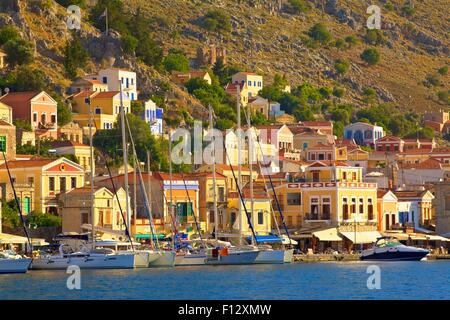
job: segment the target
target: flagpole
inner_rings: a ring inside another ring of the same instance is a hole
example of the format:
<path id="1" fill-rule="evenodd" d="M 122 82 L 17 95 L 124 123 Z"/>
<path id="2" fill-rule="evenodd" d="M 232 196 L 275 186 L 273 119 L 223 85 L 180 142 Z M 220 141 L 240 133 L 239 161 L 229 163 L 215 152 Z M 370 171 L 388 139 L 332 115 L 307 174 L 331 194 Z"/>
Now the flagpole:
<path id="1" fill-rule="evenodd" d="M 105 18 L 106 24 L 106 36 L 108 36 L 108 15 L 107 6 L 105 10 L 106 16 L 106 20 Z"/>

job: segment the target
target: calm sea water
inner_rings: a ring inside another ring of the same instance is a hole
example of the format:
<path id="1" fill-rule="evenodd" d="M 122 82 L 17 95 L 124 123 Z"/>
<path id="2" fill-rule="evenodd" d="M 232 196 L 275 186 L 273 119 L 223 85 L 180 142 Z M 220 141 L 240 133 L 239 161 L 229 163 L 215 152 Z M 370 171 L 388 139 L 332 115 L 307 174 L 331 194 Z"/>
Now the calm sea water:
<path id="1" fill-rule="evenodd" d="M 359 299 L 450 299 L 450 261 L 429 261 L 427 262 L 401 262 L 377 263 L 381 270 L 381 290 L 368 290 L 367 285 L 367 267 L 374 263 L 362 262 L 310 263 L 282 265 L 182 267 L 162 269 L 114 270 L 82 270 L 81 290 L 68 290 L 66 284 L 68 275 L 63 271 L 32 271 L 24 275 L 0 275 L 0 299 L 203 299 Z"/>

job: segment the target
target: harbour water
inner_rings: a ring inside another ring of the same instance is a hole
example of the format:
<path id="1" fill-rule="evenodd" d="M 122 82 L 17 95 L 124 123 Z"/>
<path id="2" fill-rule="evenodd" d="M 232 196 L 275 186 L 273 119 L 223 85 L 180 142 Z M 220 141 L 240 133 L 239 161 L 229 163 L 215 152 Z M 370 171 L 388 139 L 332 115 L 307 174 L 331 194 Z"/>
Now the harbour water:
<path id="1" fill-rule="evenodd" d="M 24 275 L 0 275 L 0 300 L 11 299 L 167 299 L 207 300 L 212 299 L 226 300 L 231 299 L 396 299 L 450 299 L 450 261 L 427 261 L 423 262 L 387 262 L 381 263 L 361 262 L 305 263 L 297 263 L 282 265 L 224 266 L 185 267 L 161 269 L 109 270 L 81 270 L 81 290 L 68 290 L 66 284 L 69 275 L 62 271 L 32 271 Z M 367 273 L 367 268 L 374 264 L 380 267 L 381 275 L 381 288 L 369 290 L 367 286 L 367 281 L 371 274 Z"/>

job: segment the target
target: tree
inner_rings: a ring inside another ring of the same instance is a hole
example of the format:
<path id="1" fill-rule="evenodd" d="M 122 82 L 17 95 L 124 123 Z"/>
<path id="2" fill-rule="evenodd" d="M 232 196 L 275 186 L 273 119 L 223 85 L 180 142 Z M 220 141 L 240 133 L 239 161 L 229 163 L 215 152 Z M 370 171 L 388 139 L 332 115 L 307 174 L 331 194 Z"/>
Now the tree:
<path id="1" fill-rule="evenodd" d="M 331 35 L 327 28 L 323 24 L 319 23 L 317 23 L 311 27 L 308 33 L 309 36 L 316 41 L 321 43 L 323 44 L 327 44 L 331 39 Z"/>
<path id="2" fill-rule="evenodd" d="M 443 76 L 448 74 L 448 66 L 444 66 L 438 69 L 438 73 Z"/>
<path id="3" fill-rule="evenodd" d="M 335 42 L 335 44 L 334 44 L 336 48 L 340 50 L 345 49 L 345 41 L 341 39 L 337 39 Z"/>
<path id="4" fill-rule="evenodd" d="M 345 38 L 345 42 L 346 42 L 349 48 L 350 48 L 357 44 L 358 42 L 357 38 L 355 36 L 351 35 L 350 35 Z"/>
<path id="5" fill-rule="evenodd" d="M 307 12 L 309 9 L 309 7 L 307 3 L 303 0 L 289 0 L 289 3 L 291 11 L 296 14 Z"/>
<path id="6" fill-rule="evenodd" d="M 350 67 L 350 63 L 346 60 L 337 59 L 334 65 L 336 71 L 339 75 L 343 75 L 344 74 L 348 71 Z"/>
<path id="7" fill-rule="evenodd" d="M 139 42 L 138 39 L 131 35 L 127 33 L 122 38 L 122 46 L 125 52 L 129 54 L 135 53 L 136 50 Z"/>
<path id="8" fill-rule="evenodd" d="M 164 58 L 163 63 L 164 67 L 168 72 L 175 71 L 185 72 L 189 71 L 189 61 L 187 57 L 182 53 L 170 53 Z"/>
<path id="9" fill-rule="evenodd" d="M 58 126 L 62 126 L 68 123 L 72 120 L 72 113 L 64 99 L 61 95 L 53 93 L 52 96 L 56 101 L 57 103 L 57 116 Z"/>
<path id="10" fill-rule="evenodd" d="M 2 27 L 0 30 L 0 46 L 4 45 L 6 43 L 11 40 L 17 40 L 21 38 L 20 34 L 17 29 L 17 28 L 11 25 L 9 25 Z"/>
<path id="11" fill-rule="evenodd" d="M 64 64 L 66 71 L 67 75 L 72 79 L 76 77 L 78 68 L 84 68 L 86 64 L 88 57 L 88 53 L 84 48 L 79 38 L 74 33 L 72 41 L 67 41 L 65 49 Z"/>
<path id="12" fill-rule="evenodd" d="M 15 82 L 13 86 L 16 91 L 40 91 L 45 90 L 47 86 L 47 82 L 45 74 L 42 70 L 24 65 L 19 66 L 15 73 Z"/>
<path id="13" fill-rule="evenodd" d="M 218 9 L 214 9 L 207 12 L 205 16 L 203 17 L 203 21 L 202 26 L 209 31 L 218 32 L 229 32 L 231 31 L 231 27 L 230 16 L 226 13 L 223 11 Z"/>
<path id="14" fill-rule="evenodd" d="M 386 43 L 386 41 L 381 30 L 375 29 L 367 29 L 366 34 L 364 37 L 366 43 L 372 45 L 382 45 Z"/>
<path id="15" fill-rule="evenodd" d="M 32 43 L 26 40 L 22 39 L 13 39 L 8 41 L 7 41 L 3 48 L 7 56 L 6 61 L 10 66 L 14 66 L 33 63 L 34 59 L 34 47 Z"/>
<path id="16" fill-rule="evenodd" d="M 369 48 L 369 49 L 364 50 L 360 57 L 361 57 L 361 59 L 370 65 L 376 65 L 380 60 L 380 54 L 377 50 L 373 48 Z"/>

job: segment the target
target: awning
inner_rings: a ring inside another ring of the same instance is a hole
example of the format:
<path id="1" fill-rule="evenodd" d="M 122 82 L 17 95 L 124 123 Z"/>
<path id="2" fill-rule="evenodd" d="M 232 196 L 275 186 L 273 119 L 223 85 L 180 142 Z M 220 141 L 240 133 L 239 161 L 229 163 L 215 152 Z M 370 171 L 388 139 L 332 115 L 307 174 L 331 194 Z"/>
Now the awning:
<path id="1" fill-rule="evenodd" d="M 256 241 L 259 243 L 278 243 L 282 242 L 281 238 L 279 236 L 273 235 L 265 235 L 263 236 L 256 236 Z M 249 236 L 247 238 L 248 241 L 251 241 L 253 237 Z"/>
<path id="2" fill-rule="evenodd" d="M 342 236 L 341 238 L 338 234 L 337 228 L 331 228 L 311 233 L 321 241 L 342 241 Z"/>
<path id="3" fill-rule="evenodd" d="M 429 239 L 427 240 L 434 241 L 443 241 L 450 242 L 450 239 L 437 235 L 427 235 L 425 236 Z"/>
<path id="4" fill-rule="evenodd" d="M 355 244 L 359 244 L 372 243 L 376 242 L 378 238 L 382 237 L 382 235 L 377 231 L 368 231 L 364 232 L 340 232 L 344 237 L 351 241 Z M 356 242 L 355 240 L 356 237 Z"/>
<path id="5" fill-rule="evenodd" d="M 14 235 L 2 233 L 0 233 L 0 244 L 27 244 L 29 240 L 25 237 Z M 36 238 L 32 238 L 32 244 L 36 246 L 40 246 L 47 245 L 49 244 L 45 241 L 45 239 Z"/>
<path id="6" fill-rule="evenodd" d="M 151 235 L 149 234 L 135 234 L 134 237 L 137 240 L 146 240 L 150 239 Z M 159 234 L 153 235 L 153 239 L 156 239 L 161 240 L 166 238 L 165 234 L 161 234 L 163 233 Z"/>

